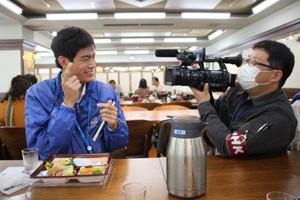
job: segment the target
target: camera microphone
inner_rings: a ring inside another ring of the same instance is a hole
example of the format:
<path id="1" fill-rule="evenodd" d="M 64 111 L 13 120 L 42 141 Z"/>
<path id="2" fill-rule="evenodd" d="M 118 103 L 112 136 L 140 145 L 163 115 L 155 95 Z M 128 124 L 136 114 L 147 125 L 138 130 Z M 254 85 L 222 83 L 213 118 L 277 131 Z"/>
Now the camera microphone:
<path id="1" fill-rule="evenodd" d="M 176 57 L 178 54 L 179 53 L 178 50 L 163 49 L 161 50 L 156 50 L 155 52 L 155 56 L 158 57 Z"/>

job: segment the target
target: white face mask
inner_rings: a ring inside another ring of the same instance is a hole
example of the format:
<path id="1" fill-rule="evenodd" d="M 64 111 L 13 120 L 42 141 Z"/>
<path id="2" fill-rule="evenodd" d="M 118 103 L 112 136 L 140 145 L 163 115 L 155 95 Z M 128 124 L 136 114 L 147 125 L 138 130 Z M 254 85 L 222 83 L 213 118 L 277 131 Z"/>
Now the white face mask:
<path id="1" fill-rule="evenodd" d="M 264 83 L 257 83 L 255 80 L 256 76 L 261 72 L 270 72 L 275 71 L 277 70 L 267 71 L 262 71 L 256 67 L 254 66 L 250 66 L 249 64 L 245 64 L 238 73 L 238 81 L 241 86 L 244 90 L 247 90 L 255 87 L 259 85 L 263 85 L 270 84 L 270 82 Z"/>

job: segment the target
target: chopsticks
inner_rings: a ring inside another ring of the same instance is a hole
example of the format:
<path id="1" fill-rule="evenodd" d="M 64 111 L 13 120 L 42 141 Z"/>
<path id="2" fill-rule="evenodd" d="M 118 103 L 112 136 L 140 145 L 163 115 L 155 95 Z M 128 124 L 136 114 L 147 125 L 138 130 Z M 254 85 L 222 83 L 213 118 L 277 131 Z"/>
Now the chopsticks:
<path id="1" fill-rule="evenodd" d="M 105 122 L 106 121 L 102 121 L 102 122 L 94 137 L 93 140 L 95 142 L 103 126 Z M 115 106 L 115 100 L 112 104 L 112 106 Z"/>

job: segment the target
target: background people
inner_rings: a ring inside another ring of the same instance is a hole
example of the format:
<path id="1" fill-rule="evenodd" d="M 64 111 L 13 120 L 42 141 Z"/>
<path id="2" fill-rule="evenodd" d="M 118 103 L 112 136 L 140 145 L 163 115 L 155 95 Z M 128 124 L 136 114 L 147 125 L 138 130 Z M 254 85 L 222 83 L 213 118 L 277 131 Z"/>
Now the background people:
<path id="1" fill-rule="evenodd" d="M 159 83 L 159 79 L 157 77 L 153 77 L 152 79 L 152 83 L 151 90 L 155 92 L 161 93 L 165 93 L 166 92 L 165 85 L 161 83 Z"/>
<path id="2" fill-rule="evenodd" d="M 141 79 L 139 83 L 139 88 L 133 93 L 136 94 L 143 98 L 149 96 L 151 94 L 150 90 L 147 86 L 147 81 L 145 79 Z"/>
<path id="3" fill-rule="evenodd" d="M 124 95 L 124 93 L 120 85 L 116 85 L 116 82 L 114 80 L 110 80 L 109 83 L 111 87 L 115 90 L 119 98 L 120 97 Z"/>
<path id="4" fill-rule="evenodd" d="M 33 85 L 37 83 L 37 79 L 35 75 L 31 74 L 25 74 L 24 76 L 29 79 L 29 80 L 32 84 Z"/>
<path id="5" fill-rule="evenodd" d="M 25 95 L 27 90 L 31 85 L 31 84 L 27 78 L 22 75 L 17 75 L 19 76 L 14 77 L 11 82 L 11 86 L 9 90 L 1 101 L 0 106 L 0 126 L 12 126 L 25 127 L 24 117 L 25 107 Z"/>
<path id="6" fill-rule="evenodd" d="M 286 151 L 291 141 L 294 139 L 297 122 L 293 111 L 287 97 L 281 88 L 293 70 L 294 64 L 294 55 L 284 44 L 274 41 L 266 40 L 254 44 L 252 52 L 238 73 L 238 82 L 236 86 L 229 89 L 217 100 L 214 106 L 210 104 L 209 84 L 206 84 L 202 92 L 194 88 L 191 88 L 198 103 L 198 108 L 202 121 L 210 123 L 205 128 L 212 142 L 223 157 L 229 157 L 242 156 L 250 154 L 269 154 L 278 153 Z M 223 121 L 220 120 L 221 115 L 220 104 L 225 97 L 228 103 L 228 118 Z"/>
<path id="7" fill-rule="evenodd" d="M 111 152 L 128 144 L 128 128 L 116 92 L 108 84 L 94 80 L 95 66 L 95 46 L 93 37 L 84 29 L 77 27 L 68 27 L 58 32 L 53 39 L 51 46 L 54 53 L 56 65 L 62 70 L 56 78 L 40 82 L 32 86 L 28 91 L 26 95 L 25 121 L 26 127 L 26 137 L 28 147 L 38 147 L 41 159 L 45 159 L 52 154 L 94 153 Z M 92 140 L 103 120 L 105 124 L 101 130 L 99 135 L 95 141 Z"/>

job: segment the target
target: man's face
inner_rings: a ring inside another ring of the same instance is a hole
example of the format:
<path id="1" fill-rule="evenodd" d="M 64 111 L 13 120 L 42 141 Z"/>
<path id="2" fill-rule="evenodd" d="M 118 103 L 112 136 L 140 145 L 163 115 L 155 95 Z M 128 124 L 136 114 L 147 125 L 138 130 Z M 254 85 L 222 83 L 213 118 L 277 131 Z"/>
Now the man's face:
<path id="1" fill-rule="evenodd" d="M 115 84 L 114 83 L 110 83 L 110 86 L 115 89 Z"/>
<path id="2" fill-rule="evenodd" d="M 94 80 L 95 66 L 96 68 L 95 59 L 95 51 L 93 47 L 88 47 L 79 50 L 76 55 L 73 59 L 72 73 L 77 76 L 78 80 L 82 83 L 88 83 L 93 81 Z"/>
<path id="3" fill-rule="evenodd" d="M 158 82 L 154 79 L 152 79 L 152 85 L 156 85 L 157 83 Z"/>

